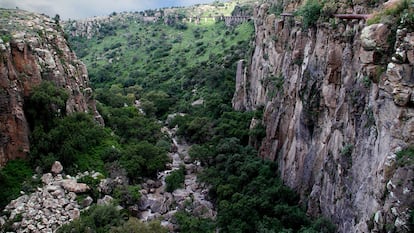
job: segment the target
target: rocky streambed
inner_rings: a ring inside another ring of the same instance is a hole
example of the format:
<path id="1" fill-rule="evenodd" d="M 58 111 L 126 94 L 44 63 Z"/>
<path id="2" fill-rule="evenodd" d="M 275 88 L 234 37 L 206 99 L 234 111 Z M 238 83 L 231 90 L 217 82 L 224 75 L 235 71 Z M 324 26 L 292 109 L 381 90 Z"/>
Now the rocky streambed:
<path id="1" fill-rule="evenodd" d="M 74 177 L 67 175 L 62 175 L 63 167 L 59 162 L 55 162 L 50 173 L 43 174 L 39 179 L 42 184 L 33 193 L 25 194 L 14 200 L 8 205 L 0 216 L 0 230 L 8 224 L 16 232 L 55 232 L 57 228 L 79 217 L 81 211 L 95 202 L 99 205 L 110 204 L 113 199 L 110 195 L 114 187 L 129 183 L 124 177 L 108 178 L 102 179 L 103 175 L 97 172 L 89 172 L 81 173 Z M 129 207 L 131 214 L 145 222 L 156 220 L 160 220 L 162 225 L 168 228 L 170 232 L 176 232 L 179 227 L 173 215 L 179 211 L 185 211 L 196 217 L 215 219 L 216 215 L 213 204 L 208 199 L 208 186 L 197 181 L 197 175 L 202 169 L 200 163 L 191 159 L 188 153 L 190 146 L 184 141 L 180 141 L 175 135 L 176 129 L 163 128 L 163 132 L 167 133 L 172 138 L 172 150 L 168 155 L 171 161 L 165 166 L 166 170 L 159 172 L 156 180 L 147 179 L 141 186 L 141 197 L 139 202 Z M 183 187 L 170 192 L 166 191 L 166 179 L 172 172 L 181 168 L 184 168 L 185 176 Z M 94 201 L 90 196 L 78 199 L 79 195 L 83 196 L 90 190 L 89 186 L 77 181 L 86 175 L 99 180 L 98 190 L 103 198 Z"/>
<path id="2" fill-rule="evenodd" d="M 177 211 L 186 211 L 197 217 L 210 218 L 214 219 L 216 215 L 213 204 L 209 201 L 207 196 L 208 192 L 208 186 L 197 181 L 197 174 L 203 169 L 198 161 L 193 161 L 188 154 L 189 146 L 185 141 L 178 140 L 175 134 L 176 129 L 170 129 L 164 128 L 163 131 L 167 133 L 172 139 L 172 150 L 168 155 L 172 161 L 166 165 L 166 170 L 158 173 L 158 177 L 157 181 L 149 180 L 142 184 L 141 199 L 138 205 L 138 217 L 144 221 L 150 221 L 156 219 L 160 219 L 163 226 L 165 226 L 171 231 L 175 231 L 178 227 L 173 216 Z M 166 191 L 166 184 L 165 179 L 172 171 L 180 169 L 183 165 L 185 169 L 185 178 L 183 187 L 175 190 L 171 193 Z"/>

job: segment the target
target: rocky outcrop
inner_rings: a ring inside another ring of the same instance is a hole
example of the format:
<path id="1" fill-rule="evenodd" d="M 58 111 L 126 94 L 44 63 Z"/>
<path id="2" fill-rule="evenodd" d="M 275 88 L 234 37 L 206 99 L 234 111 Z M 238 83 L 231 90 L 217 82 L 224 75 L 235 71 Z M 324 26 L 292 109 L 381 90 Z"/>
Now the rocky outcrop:
<path id="1" fill-rule="evenodd" d="M 48 173 L 44 174 L 41 178 L 43 184 L 42 188 L 38 187 L 36 192 L 24 195 L 14 200 L 6 206 L 3 213 L 8 213 L 0 218 L 0 230 L 8 230 L 12 229 L 16 232 L 54 232 L 58 227 L 80 217 L 81 208 L 77 202 L 77 193 L 83 193 L 90 189 L 86 184 L 81 183 L 77 183 L 76 179 L 71 177 L 64 178 L 60 173 L 63 169 L 56 174 Z M 88 207 L 92 202 L 90 201 L 82 207 Z M 82 187 L 82 190 L 74 187 Z M 70 186 L 66 185 L 70 182 Z M 51 168 L 54 170 L 55 166 Z"/>
<path id="2" fill-rule="evenodd" d="M 260 149 L 261 156 L 278 162 L 280 173 L 285 183 L 299 192 L 311 215 L 325 215 L 338 225 L 339 232 L 408 232 L 409 211 L 413 208 L 413 164 L 396 157 L 396 153 L 414 144 L 413 72 L 414 32 L 403 29 L 397 30 L 395 48 L 390 47 L 388 36 L 391 32 L 388 26 L 381 24 L 366 26 L 365 20 L 339 20 L 329 23 L 319 22 L 317 27 L 306 30 L 301 29 L 298 19 L 290 17 L 281 18 L 268 13 L 269 5 L 263 4 L 255 10 L 256 46 L 248 68 L 246 81 L 242 78 L 239 70 L 233 104 L 236 109 L 265 109 L 263 122 L 266 127 L 266 136 Z M 367 13 L 359 4 L 354 4 L 354 12 Z M 390 49 L 395 50 L 392 58 L 386 55 Z"/>
<path id="3" fill-rule="evenodd" d="M 8 160 L 25 157 L 30 150 L 29 139 L 29 127 L 24 111 L 24 101 L 30 94 L 33 87 L 39 84 L 44 80 L 50 81 L 68 91 L 69 95 L 66 106 L 66 113 L 79 112 L 91 112 L 99 122 L 103 122 L 96 108 L 91 89 L 88 82 L 88 74 L 85 66 L 71 50 L 65 39 L 64 34 L 58 22 L 48 17 L 19 10 L 8 10 L 0 9 L 1 16 L 0 23 L 0 137 L 0 166 L 4 165 Z"/>

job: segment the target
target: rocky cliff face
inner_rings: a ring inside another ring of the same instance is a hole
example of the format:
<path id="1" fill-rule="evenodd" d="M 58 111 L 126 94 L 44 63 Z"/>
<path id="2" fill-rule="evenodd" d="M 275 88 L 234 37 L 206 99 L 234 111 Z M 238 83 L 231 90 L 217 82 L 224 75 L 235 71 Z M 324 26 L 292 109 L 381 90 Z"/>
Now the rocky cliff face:
<path id="1" fill-rule="evenodd" d="M 388 50 L 390 29 L 381 23 L 367 26 L 364 20 L 346 20 L 332 19 L 330 23 L 318 23 L 318 27 L 303 30 L 296 18 L 287 16 L 283 18 L 268 13 L 269 4 L 258 6 L 255 12 L 256 37 L 254 54 L 247 64 L 247 72 L 239 62 L 237 82 L 233 105 L 238 110 L 265 108 L 264 123 L 266 127 L 266 136 L 260 149 L 260 156 L 278 161 L 281 175 L 285 183 L 299 192 L 308 209 L 308 213 L 314 215 L 323 214 L 337 224 L 339 232 L 408 232 L 409 211 L 413 208 L 413 166 L 408 157 L 397 157 L 396 153 L 414 144 L 413 72 L 414 58 L 414 32 L 404 29 L 397 30 L 393 58 L 379 52 Z M 337 13 L 369 13 L 369 9 L 355 3 L 353 7 L 339 6 Z M 284 8 L 291 11 L 296 5 L 292 3 Z"/>
<path id="2" fill-rule="evenodd" d="M 45 80 L 51 81 L 60 87 L 67 89 L 69 96 L 66 106 L 67 113 L 77 112 L 90 112 L 95 115 L 97 120 L 102 121 L 96 109 L 90 86 L 89 88 L 87 71 L 85 66 L 70 49 L 65 39 L 64 34 L 58 23 L 48 17 L 17 10 L 8 10 L 0 9 L 0 104 L 0 166 L 5 164 L 8 160 L 25 157 L 30 150 L 29 139 L 29 128 L 24 111 L 24 99 L 29 96 L 32 88 Z"/>

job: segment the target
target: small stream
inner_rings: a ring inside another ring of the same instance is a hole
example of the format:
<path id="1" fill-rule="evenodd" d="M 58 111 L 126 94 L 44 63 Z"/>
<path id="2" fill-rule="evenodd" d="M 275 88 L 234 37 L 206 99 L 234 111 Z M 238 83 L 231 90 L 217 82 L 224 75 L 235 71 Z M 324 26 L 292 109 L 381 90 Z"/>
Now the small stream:
<path id="1" fill-rule="evenodd" d="M 141 186 L 145 189 L 141 190 L 142 196 L 139 205 L 140 213 L 139 218 L 144 221 L 150 221 L 154 219 L 160 219 L 162 225 L 168 228 L 170 232 L 174 232 L 177 226 L 173 216 L 176 212 L 181 210 L 186 211 L 195 216 L 215 219 L 216 213 L 213 204 L 207 199 L 208 189 L 206 185 L 197 182 L 197 173 L 201 172 L 202 168 L 199 161 L 192 161 L 188 154 L 190 146 L 184 141 L 178 140 L 175 133 L 177 129 L 169 129 L 165 127 L 161 130 L 167 133 L 172 139 L 173 147 L 173 152 L 168 153 L 171 162 L 166 165 L 167 170 L 158 173 L 157 181 L 149 180 Z M 165 178 L 173 171 L 179 169 L 183 164 L 185 168 L 186 174 L 183 188 L 178 189 L 171 193 L 165 191 L 166 187 Z"/>

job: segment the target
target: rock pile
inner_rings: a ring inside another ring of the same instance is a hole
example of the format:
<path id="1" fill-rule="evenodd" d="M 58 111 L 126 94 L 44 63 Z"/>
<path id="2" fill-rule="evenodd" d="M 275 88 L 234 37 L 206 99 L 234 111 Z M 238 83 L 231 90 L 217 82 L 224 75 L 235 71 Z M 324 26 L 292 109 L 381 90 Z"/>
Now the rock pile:
<path id="1" fill-rule="evenodd" d="M 62 165 L 57 161 L 52 168 L 52 173 L 45 174 L 40 178 L 43 184 L 43 188 L 37 188 L 37 191 L 29 195 L 24 195 L 14 200 L 6 206 L 4 211 L 6 215 L 0 218 L 0 226 L 4 226 L 9 223 L 16 233 L 33 232 L 42 232 L 46 233 L 53 232 L 60 226 L 73 220 L 80 216 L 80 207 L 76 200 L 77 194 L 88 191 L 89 187 L 85 184 L 81 183 L 77 183 L 76 179 L 68 176 L 64 179 L 61 173 L 63 169 Z M 93 202 L 89 202 L 86 206 L 91 204 Z"/>
<path id="2" fill-rule="evenodd" d="M 74 177 L 62 175 L 63 167 L 59 162 L 55 162 L 52 167 L 51 172 L 43 175 L 40 179 L 43 184 L 43 188 L 37 188 L 36 192 L 19 197 L 6 206 L 4 216 L 0 218 L 0 229 L 13 229 L 13 232 L 21 233 L 28 232 L 42 232 L 46 233 L 53 232 L 59 227 L 79 217 L 82 209 L 91 206 L 95 201 L 99 205 L 111 204 L 114 198 L 110 196 L 116 188 L 122 187 L 128 184 L 127 178 L 121 175 L 113 178 L 103 178 L 102 174 L 93 172 L 85 172 Z M 145 222 L 157 219 L 161 220 L 162 225 L 167 227 L 171 232 L 175 232 L 179 227 L 174 217 L 176 211 L 186 211 L 198 217 L 215 219 L 216 213 L 213 205 L 207 198 L 208 186 L 197 182 L 197 173 L 202 170 L 200 163 L 192 160 L 188 153 L 189 146 L 184 142 L 177 143 L 177 138 L 173 138 L 173 148 L 170 154 L 171 163 L 166 164 L 167 170 L 159 173 L 156 180 L 147 179 L 141 186 L 141 197 L 139 202 L 128 200 L 126 206 L 132 215 L 138 217 Z M 172 192 L 167 192 L 165 178 L 174 171 L 179 169 L 184 166 L 186 174 L 183 187 Z M 94 179 L 100 179 L 99 184 L 96 188 L 102 198 L 95 200 L 88 196 L 78 203 L 76 195 L 85 193 L 95 188 L 76 181 L 85 176 L 89 176 Z M 170 136 L 174 136 L 174 130 L 165 129 Z M 121 210 L 123 207 L 118 206 Z"/>

